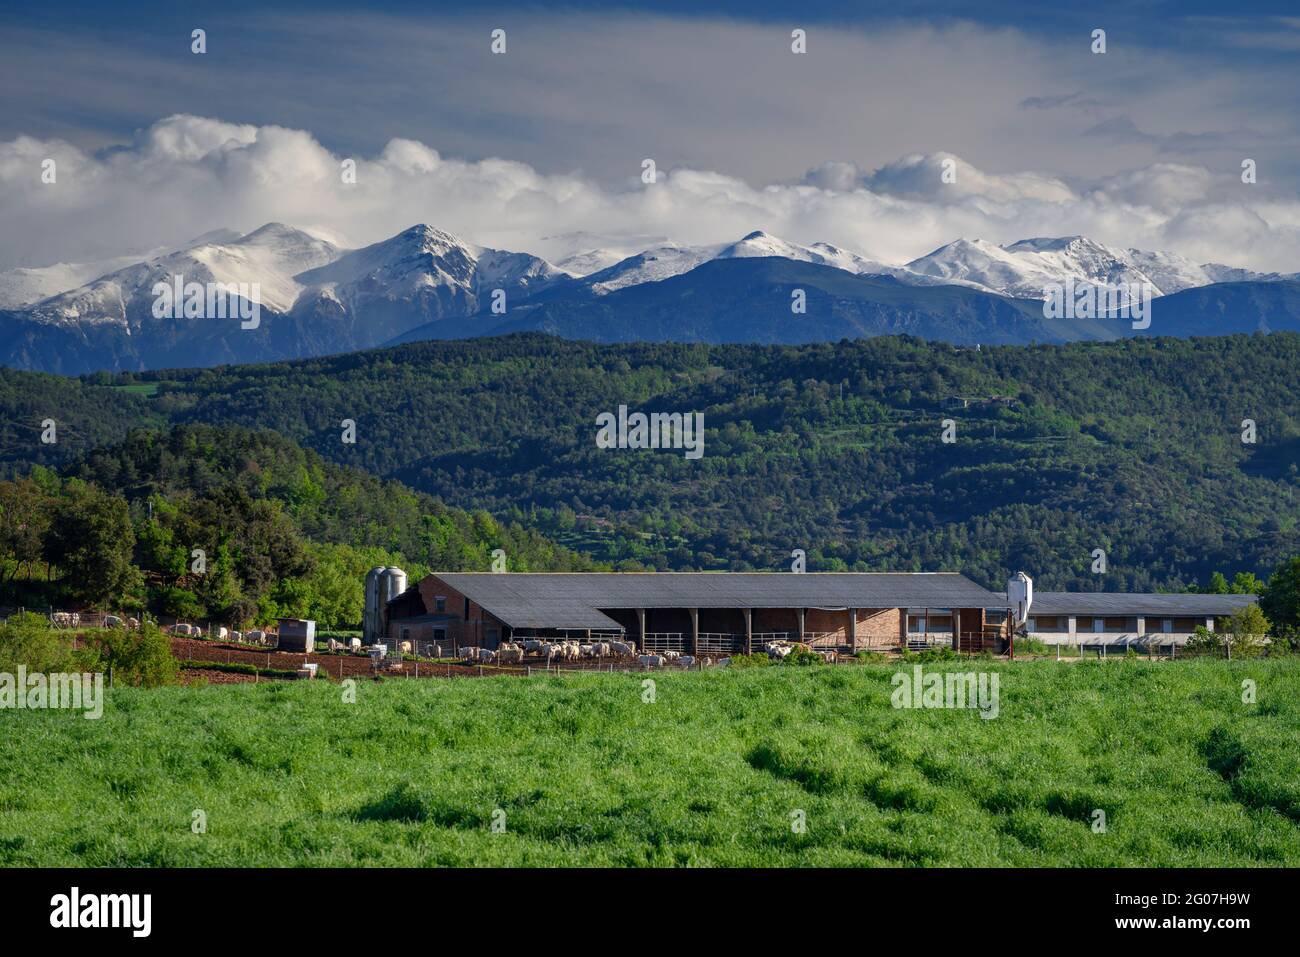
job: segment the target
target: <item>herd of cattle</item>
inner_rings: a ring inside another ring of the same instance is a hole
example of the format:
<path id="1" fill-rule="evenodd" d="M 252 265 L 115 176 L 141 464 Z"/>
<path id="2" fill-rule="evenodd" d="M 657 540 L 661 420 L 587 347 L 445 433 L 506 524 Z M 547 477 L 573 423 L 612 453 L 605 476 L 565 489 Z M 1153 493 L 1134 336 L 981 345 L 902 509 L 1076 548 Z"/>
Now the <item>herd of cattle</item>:
<path id="1" fill-rule="evenodd" d="M 233 630 L 223 626 L 211 626 L 207 632 L 206 637 L 217 640 L 239 642 L 251 644 L 276 645 L 277 637 L 274 632 L 258 629 L 246 631 Z M 205 637 L 205 633 L 202 627 L 185 623 L 177 623 L 167 628 L 167 632 L 173 635 L 184 637 L 199 638 Z"/>
<path id="2" fill-rule="evenodd" d="M 549 665 L 554 662 L 608 659 L 613 658 L 633 660 L 642 668 L 684 667 L 730 664 L 730 658 L 697 657 L 674 650 L 665 650 L 651 654 L 639 653 L 634 643 L 614 640 L 584 643 L 569 640 L 561 641 L 530 639 L 519 642 L 504 642 L 496 649 L 469 647 L 459 649 L 459 656 L 464 660 L 481 664 L 522 665 L 532 660 Z M 773 641 L 766 644 L 764 649 L 771 660 L 782 661 L 797 650 L 815 653 L 829 663 L 836 661 L 836 651 L 815 649 L 803 643 L 784 641 Z M 433 657 L 442 657 L 442 649 L 434 645 Z"/>
<path id="3" fill-rule="evenodd" d="M 699 657 L 672 650 L 665 650 L 654 653 L 641 653 L 634 643 L 617 640 L 582 642 L 571 640 L 526 639 L 515 642 L 505 642 L 495 649 L 474 647 L 444 648 L 436 644 L 423 646 L 418 649 L 433 658 L 456 657 L 471 663 L 504 665 L 545 664 L 616 659 L 645 668 L 683 667 L 730 664 L 730 658 Z M 259 629 L 241 631 L 213 625 L 209 628 L 206 637 L 218 640 L 273 646 L 279 641 L 275 632 Z M 831 664 L 836 660 L 836 651 L 813 648 L 804 643 L 779 640 L 766 643 L 762 649 L 773 660 L 781 662 L 796 651 L 815 653 Z M 206 634 L 201 626 L 178 622 L 167 628 L 168 633 L 182 637 L 203 638 Z M 55 612 L 50 615 L 52 623 L 63 628 L 78 627 L 82 618 L 77 612 Z M 139 629 L 139 619 L 108 615 L 103 618 L 103 627 Z M 360 638 L 352 638 L 349 642 L 327 641 L 330 652 L 362 652 Z M 412 642 L 402 640 L 397 647 L 403 654 L 412 652 Z"/>

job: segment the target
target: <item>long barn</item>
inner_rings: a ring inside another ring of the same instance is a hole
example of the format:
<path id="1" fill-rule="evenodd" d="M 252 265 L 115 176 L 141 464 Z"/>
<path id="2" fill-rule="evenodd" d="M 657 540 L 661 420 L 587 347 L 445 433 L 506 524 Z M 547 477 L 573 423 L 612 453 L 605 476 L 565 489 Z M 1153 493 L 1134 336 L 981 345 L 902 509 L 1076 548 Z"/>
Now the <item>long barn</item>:
<path id="1" fill-rule="evenodd" d="M 389 641 L 495 648 L 503 641 L 530 638 L 579 638 L 616 637 L 633 642 L 643 651 L 677 650 L 696 655 L 748 653 L 772 640 L 785 639 L 850 652 L 939 644 L 970 651 L 1004 649 L 1009 623 L 1007 596 L 986 590 L 958 573 L 685 573 L 433 573 L 387 602 L 380 633 Z"/>

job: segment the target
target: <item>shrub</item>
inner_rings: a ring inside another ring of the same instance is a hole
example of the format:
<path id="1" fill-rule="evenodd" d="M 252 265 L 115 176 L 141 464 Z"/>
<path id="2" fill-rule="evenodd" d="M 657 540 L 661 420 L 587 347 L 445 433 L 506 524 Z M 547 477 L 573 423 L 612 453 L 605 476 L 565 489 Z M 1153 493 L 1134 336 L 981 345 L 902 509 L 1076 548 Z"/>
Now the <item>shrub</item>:
<path id="1" fill-rule="evenodd" d="M 146 621 L 139 630 L 111 629 L 100 634 L 98 640 L 105 666 L 112 668 L 113 682 L 148 687 L 176 684 L 178 680 L 178 668 L 167 638 L 155 624 Z"/>
<path id="2" fill-rule="evenodd" d="M 783 664 L 799 666 L 808 666 L 825 664 L 825 661 L 821 655 L 805 647 L 797 647 L 783 660 Z"/>
<path id="3" fill-rule="evenodd" d="M 74 649 L 66 634 L 53 629 L 43 615 L 27 612 L 10 617 L 4 625 L 0 625 L 0 672 L 15 673 L 20 664 L 30 672 L 51 673 L 99 670 L 94 649 Z"/>
<path id="4" fill-rule="evenodd" d="M 958 653 L 948 646 L 929 648 L 919 652 L 905 651 L 902 658 L 909 662 L 924 663 L 955 660 L 959 657 Z"/>
<path id="5" fill-rule="evenodd" d="M 1221 636 L 1208 630 L 1204 625 L 1198 625 L 1185 645 L 1185 650 L 1190 654 L 1213 654 L 1221 652 L 1224 646 L 1223 640 Z"/>
<path id="6" fill-rule="evenodd" d="M 872 651 L 859 651 L 854 656 L 857 662 L 875 664 L 888 662 L 889 657 L 886 653 Z"/>

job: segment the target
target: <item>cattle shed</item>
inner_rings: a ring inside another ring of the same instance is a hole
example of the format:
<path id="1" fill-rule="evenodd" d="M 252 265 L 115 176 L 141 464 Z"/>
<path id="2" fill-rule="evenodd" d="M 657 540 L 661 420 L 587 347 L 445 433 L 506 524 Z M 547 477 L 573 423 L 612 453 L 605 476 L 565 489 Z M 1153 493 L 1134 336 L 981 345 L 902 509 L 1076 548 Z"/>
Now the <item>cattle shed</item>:
<path id="1" fill-rule="evenodd" d="M 529 638 L 620 637 L 644 651 L 676 650 L 701 656 L 750 652 L 773 640 L 790 640 L 849 652 L 940 645 L 967 650 L 1002 650 L 1008 632 L 1007 599 L 956 573 L 442 573 L 432 573 L 387 603 L 385 633 L 390 640 L 435 643 L 452 649 L 469 646 L 496 648 L 502 641 Z"/>
<path id="2" fill-rule="evenodd" d="M 1184 644 L 1200 625 L 1213 632 L 1223 630 L 1227 620 L 1238 611 L 1259 601 L 1255 595 L 1117 593 L 1111 592 L 1036 592 L 1024 630 L 1029 634 L 1049 644 L 1117 645 Z"/>

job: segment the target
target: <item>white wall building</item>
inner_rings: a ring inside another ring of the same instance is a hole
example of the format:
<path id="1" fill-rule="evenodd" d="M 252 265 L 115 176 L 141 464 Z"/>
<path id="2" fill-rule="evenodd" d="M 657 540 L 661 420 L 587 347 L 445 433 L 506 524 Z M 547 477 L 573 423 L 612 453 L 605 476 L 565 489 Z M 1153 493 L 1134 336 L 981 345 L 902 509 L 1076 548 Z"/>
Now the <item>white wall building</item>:
<path id="1" fill-rule="evenodd" d="M 1144 647 L 1152 640 L 1159 645 L 1184 644 L 1200 625 L 1214 632 L 1224 630 L 1228 618 L 1240 609 L 1257 602 L 1257 596 L 1247 595 L 1109 593 L 1105 592 L 1036 592 L 1025 627 L 1030 636 L 1051 644 L 1126 646 Z"/>

